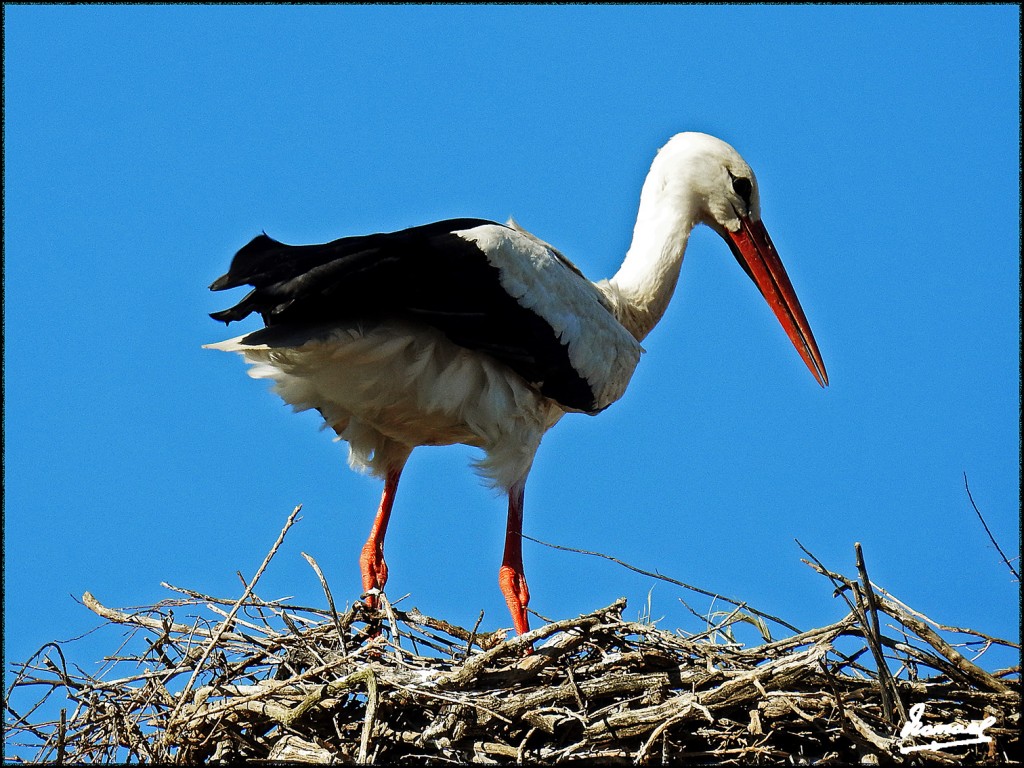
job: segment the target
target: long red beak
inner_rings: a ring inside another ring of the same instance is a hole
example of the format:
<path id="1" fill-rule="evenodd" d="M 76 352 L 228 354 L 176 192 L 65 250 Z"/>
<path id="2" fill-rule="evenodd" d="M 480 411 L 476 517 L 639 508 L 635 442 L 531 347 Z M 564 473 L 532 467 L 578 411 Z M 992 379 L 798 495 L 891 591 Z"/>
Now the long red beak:
<path id="1" fill-rule="evenodd" d="M 821 386 L 828 386 L 828 376 L 820 353 L 804 313 L 783 265 L 762 222 L 741 218 L 741 226 L 738 232 L 726 232 L 729 244 L 737 260 L 754 282 L 768 303 L 808 368 Z"/>

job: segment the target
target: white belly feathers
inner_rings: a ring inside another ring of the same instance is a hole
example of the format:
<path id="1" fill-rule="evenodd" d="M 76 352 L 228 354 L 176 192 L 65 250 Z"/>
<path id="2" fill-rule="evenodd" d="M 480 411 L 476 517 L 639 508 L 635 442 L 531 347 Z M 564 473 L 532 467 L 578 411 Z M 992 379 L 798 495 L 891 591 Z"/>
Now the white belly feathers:
<path id="1" fill-rule="evenodd" d="M 365 322 L 303 331 L 303 335 L 246 344 L 246 335 L 207 346 L 217 350 L 239 352 L 250 365 L 249 376 L 273 380 L 274 391 L 297 410 L 318 409 L 325 421 L 350 446 L 349 463 L 353 468 L 383 476 L 394 460 L 402 461 L 415 446 L 461 443 L 482 448 L 487 454 L 476 466 L 494 486 L 507 488 L 526 477 L 542 435 L 565 414 L 555 402 L 541 395 L 504 364 L 458 346 L 434 329 L 403 322 L 390 321 L 377 323 Z"/>

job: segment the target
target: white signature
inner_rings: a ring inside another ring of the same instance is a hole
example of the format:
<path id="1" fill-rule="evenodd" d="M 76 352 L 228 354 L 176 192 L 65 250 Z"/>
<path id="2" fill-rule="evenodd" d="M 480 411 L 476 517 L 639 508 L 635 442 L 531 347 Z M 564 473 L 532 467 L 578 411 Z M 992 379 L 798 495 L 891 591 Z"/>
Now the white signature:
<path id="1" fill-rule="evenodd" d="M 954 737 L 955 740 L 945 741 L 932 741 L 927 744 L 908 746 L 901 746 L 899 751 L 903 754 L 926 749 L 944 749 L 956 746 L 991 742 L 992 739 L 984 734 L 984 730 L 995 724 L 996 720 L 995 716 L 989 716 L 980 721 L 972 721 L 968 723 L 935 724 L 923 725 L 922 720 L 925 709 L 925 703 L 919 703 L 910 708 L 908 720 L 900 730 L 900 740 L 916 737 Z M 967 739 L 955 739 L 963 734 L 975 737 Z"/>

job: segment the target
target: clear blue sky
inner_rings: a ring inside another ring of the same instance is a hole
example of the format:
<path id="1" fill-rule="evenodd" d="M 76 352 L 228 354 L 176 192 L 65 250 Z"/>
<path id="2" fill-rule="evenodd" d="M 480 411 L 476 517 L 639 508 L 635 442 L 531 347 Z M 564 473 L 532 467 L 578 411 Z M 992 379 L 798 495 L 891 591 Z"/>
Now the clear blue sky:
<path id="1" fill-rule="evenodd" d="M 46 641 L 78 635 L 99 621 L 72 599 L 87 589 L 111 606 L 151 604 L 168 596 L 162 581 L 229 598 L 240 593 L 236 570 L 251 577 L 295 504 L 303 513 L 257 592 L 319 603 L 320 586 L 299 551 L 317 558 L 341 603 L 358 597 L 358 555 L 377 503 L 381 484 L 347 469 L 345 449 L 318 429 L 316 414 L 293 415 L 238 359 L 200 346 L 258 326 L 252 319 L 227 331 L 206 316 L 235 298 L 206 290 L 240 246 L 261 231 L 295 244 L 403 227 L 453 216 L 514 217 L 597 279 L 613 273 L 628 244 L 642 181 L 656 149 L 678 130 L 705 130 L 733 143 L 759 175 L 764 216 L 818 338 L 833 385 L 820 390 L 726 246 L 706 228 L 692 237 L 678 291 L 624 398 L 598 417 L 569 416 L 546 437 L 527 488 L 525 532 L 542 540 L 604 552 L 754 605 L 808 629 L 845 613 L 826 581 L 801 564 L 796 537 L 832 567 L 853 574 L 853 542 L 862 541 L 873 579 L 934 619 L 1011 637 L 1018 633 L 1017 589 L 974 515 L 963 487 L 963 472 L 1002 547 L 1017 555 L 1019 537 L 1019 191 L 1018 8 L 1010 6 L 780 7 L 183 7 L 5 6 L 5 647 L 8 661 L 23 659 Z M 419 449 L 406 469 L 387 543 L 391 597 L 465 625 L 510 626 L 496 580 L 504 527 L 504 501 L 482 486 L 470 468 L 473 449 Z M 533 608 L 554 619 L 591 611 L 625 594 L 630 617 L 645 609 L 648 592 L 663 627 L 694 626 L 678 597 L 704 612 L 708 601 L 602 561 L 524 543 Z M 83 666 L 115 647 L 89 638 L 79 645 Z"/>

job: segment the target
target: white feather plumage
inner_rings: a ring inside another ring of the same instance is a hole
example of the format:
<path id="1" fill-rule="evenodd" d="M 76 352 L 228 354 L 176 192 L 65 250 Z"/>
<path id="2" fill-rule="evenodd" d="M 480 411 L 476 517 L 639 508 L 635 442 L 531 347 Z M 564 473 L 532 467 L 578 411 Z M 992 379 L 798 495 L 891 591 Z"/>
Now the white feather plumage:
<path id="1" fill-rule="evenodd" d="M 207 346 L 212 349 L 240 353 L 251 366 L 249 376 L 272 380 L 277 394 L 297 410 L 317 409 L 331 428 L 349 444 L 349 464 L 354 468 L 383 478 L 389 469 L 401 465 L 415 446 L 462 443 L 484 449 L 486 456 L 477 463 L 480 471 L 493 486 L 506 489 L 526 478 L 543 434 L 565 413 L 503 364 L 455 345 L 436 330 L 399 321 L 311 329 L 304 340 L 291 338 L 287 346 L 248 345 L 243 336 Z"/>
<path id="2" fill-rule="evenodd" d="M 639 343 L 615 317 L 603 293 L 542 241 L 524 232 L 499 225 L 490 225 L 454 232 L 460 236 L 476 244 L 499 273 L 499 279 L 504 289 L 522 305 L 544 319 L 556 332 L 560 341 L 567 346 L 571 365 L 589 384 L 594 394 L 596 410 L 604 409 L 623 395 L 643 351 Z"/>

